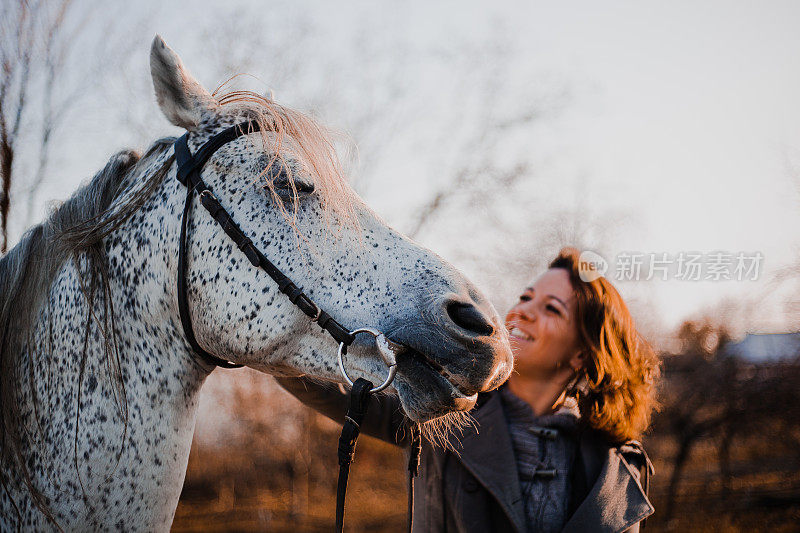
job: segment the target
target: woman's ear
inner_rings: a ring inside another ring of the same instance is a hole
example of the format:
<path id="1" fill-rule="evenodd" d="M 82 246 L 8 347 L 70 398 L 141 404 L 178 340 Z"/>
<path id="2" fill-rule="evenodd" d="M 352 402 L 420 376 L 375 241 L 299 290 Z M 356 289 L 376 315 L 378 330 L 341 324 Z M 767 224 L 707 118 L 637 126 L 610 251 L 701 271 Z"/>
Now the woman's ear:
<path id="1" fill-rule="evenodd" d="M 583 369 L 586 363 L 586 354 L 584 350 L 579 350 L 570 358 L 569 363 L 570 366 L 576 373 Z"/>

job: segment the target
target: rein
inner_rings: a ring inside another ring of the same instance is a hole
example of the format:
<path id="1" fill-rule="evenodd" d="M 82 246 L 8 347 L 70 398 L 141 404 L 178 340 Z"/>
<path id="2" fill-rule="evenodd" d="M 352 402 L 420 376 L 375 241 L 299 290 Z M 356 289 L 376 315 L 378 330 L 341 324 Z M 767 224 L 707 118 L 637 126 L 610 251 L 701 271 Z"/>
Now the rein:
<path id="1" fill-rule="evenodd" d="M 258 122 L 251 120 L 228 128 L 210 138 L 193 155 L 188 146 L 188 131 L 174 142 L 178 181 L 187 188 L 180 233 L 177 283 L 179 313 L 184 334 L 193 351 L 208 364 L 225 368 L 238 368 L 244 366 L 212 355 L 200 345 L 193 330 L 188 299 L 187 266 L 187 243 L 188 223 L 192 210 L 193 192 L 197 192 L 202 205 L 228 236 L 245 255 L 252 265 L 265 271 L 292 303 L 330 335 L 339 345 L 337 357 L 340 371 L 351 388 L 349 406 L 339 441 L 338 455 L 340 468 L 337 486 L 336 532 L 342 532 L 347 483 L 361 424 L 367 411 L 371 394 L 382 391 L 393 382 L 397 369 L 396 355 L 403 347 L 387 339 L 381 332 L 368 328 L 348 330 L 324 311 L 263 254 L 243 232 L 200 176 L 201 169 L 217 149 L 241 136 L 260 131 Z M 345 370 L 343 357 L 359 332 L 371 334 L 375 339 L 378 350 L 389 369 L 387 377 L 379 387 L 362 378 L 352 381 Z M 419 431 L 413 427 L 409 463 L 409 488 L 408 529 L 412 528 L 413 492 L 413 478 L 417 475 L 420 455 Z"/>

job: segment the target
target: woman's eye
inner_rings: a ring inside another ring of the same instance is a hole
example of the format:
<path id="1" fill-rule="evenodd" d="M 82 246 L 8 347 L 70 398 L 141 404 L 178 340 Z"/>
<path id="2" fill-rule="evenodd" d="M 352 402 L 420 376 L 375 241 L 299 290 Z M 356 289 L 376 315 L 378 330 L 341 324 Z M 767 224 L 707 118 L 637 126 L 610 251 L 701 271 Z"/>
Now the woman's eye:
<path id="1" fill-rule="evenodd" d="M 531 297 L 523 294 L 523 295 L 520 296 L 519 301 L 526 302 L 531 300 Z"/>
<path id="2" fill-rule="evenodd" d="M 554 312 L 558 314 L 560 314 L 560 311 L 556 307 L 551 304 L 546 305 L 546 309 L 552 312 Z"/>

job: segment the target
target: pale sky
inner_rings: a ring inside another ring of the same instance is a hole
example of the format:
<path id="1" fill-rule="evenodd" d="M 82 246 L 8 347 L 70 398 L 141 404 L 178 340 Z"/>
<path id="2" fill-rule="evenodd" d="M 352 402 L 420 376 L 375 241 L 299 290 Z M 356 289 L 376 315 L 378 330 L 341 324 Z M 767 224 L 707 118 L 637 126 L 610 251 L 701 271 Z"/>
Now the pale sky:
<path id="1" fill-rule="evenodd" d="M 482 115 L 478 103 L 467 99 L 473 84 L 497 76 L 498 100 L 483 102 L 510 116 L 529 101 L 547 100 L 550 93 L 566 90 L 560 111 L 519 130 L 495 148 L 495 158 L 532 154 L 530 176 L 524 179 L 517 199 L 542 214 L 559 207 L 585 209 L 603 218 L 605 213 L 623 213 L 625 222 L 607 215 L 601 224 L 611 228 L 609 242 L 601 244 L 610 256 L 627 251 L 677 254 L 682 251 L 763 253 L 763 281 L 772 271 L 800 258 L 800 6 L 795 2 L 233 2 L 228 9 L 249 19 L 243 26 L 262 29 L 265 35 L 290 35 L 284 28 L 306 23 L 309 32 L 301 42 L 286 42 L 287 54 L 307 67 L 291 84 L 271 76 L 275 58 L 264 57 L 260 48 L 252 51 L 247 69 L 275 90 L 277 100 L 323 112 L 322 121 L 348 131 L 364 114 L 355 104 L 376 105 L 375 117 L 392 127 L 368 132 L 359 138 L 362 162 L 370 162 L 359 184 L 369 202 L 385 219 L 401 229 L 409 229 L 409 215 L 459 165 L 457 145 Z M 101 95 L 69 124 L 71 131 L 58 158 L 59 176 L 48 187 L 45 197 L 63 198 L 107 161 L 111 151 L 176 131 L 160 118 L 152 94 L 141 94 L 137 109 L 144 109 L 149 116 L 136 133 L 123 125 L 116 132 L 104 123 L 118 105 L 119 95 Z M 216 67 L 209 66 L 210 50 L 231 48 L 231 55 L 241 54 L 243 35 L 214 30 L 221 17 L 218 5 L 208 0 L 191 3 L 191 9 L 169 4 L 135 30 L 142 49 L 135 53 L 127 76 L 146 89 L 148 48 L 152 36 L 159 32 L 210 89 L 220 81 Z M 618 286 L 625 297 L 644 302 L 669 324 L 726 296 L 753 298 L 770 290 L 765 282 L 627 282 Z M 419 240 L 467 270 L 479 284 L 502 286 L 503 268 L 477 271 L 472 263 L 459 264 L 464 250 L 482 246 L 477 236 L 462 235 L 442 227 L 442 221 L 420 233 Z M 797 329 L 797 324 L 788 324 L 778 301 L 763 305 L 749 329 Z M 327 83 L 343 103 L 317 106 Z M 490 56 L 486 62 L 485 49 L 502 36 L 502 56 Z M 474 65 L 474 75 L 453 76 L 455 65 Z M 458 216 L 480 216 L 457 208 L 446 220 L 459 227 Z M 528 216 L 519 205 L 509 207 L 516 217 Z M 505 61 L 498 75 L 491 57 Z M 512 237 L 524 248 L 528 233 Z M 498 296 L 498 307 L 507 304 L 508 295 Z M 402 87 L 394 110 L 395 84 Z"/>

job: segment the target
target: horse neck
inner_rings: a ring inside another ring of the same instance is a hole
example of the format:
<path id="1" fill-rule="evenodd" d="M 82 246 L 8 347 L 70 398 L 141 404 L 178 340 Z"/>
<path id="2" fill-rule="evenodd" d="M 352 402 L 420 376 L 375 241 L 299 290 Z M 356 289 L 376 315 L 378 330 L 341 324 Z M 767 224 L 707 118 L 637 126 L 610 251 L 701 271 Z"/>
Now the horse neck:
<path id="1" fill-rule="evenodd" d="M 43 439 L 41 463 L 45 470 L 37 473 L 43 490 L 52 485 L 53 475 L 67 491 L 59 489 L 47 494 L 55 511 L 85 500 L 85 512 L 71 525 L 103 529 L 122 520 L 128 529 L 160 530 L 169 528 L 180 495 L 194 428 L 199 390 L 209 371 L 194 361 L 175 319 L 174 290 L 178 221 L 164 205 L 142 210 L 104 241 L 109 276 L 108 295 L 113 307 L 115 340 L 95 322 L 86 330 L 88 311 L 75 262 L 67 261 L 51 285 L 49 301 L 40 315 L 34 336 L 39 353 L 27 353 L 26 368 L 34 367 L 39 410 L 28 409 L 25 418 L 29 427 L 38 414 L 44 416 L 36 422 L 54 437 Z M 109 315 L 99 296 L 92 306 L 92 314 L 100 323 Z M 107 358 L 106 351 L 109 341 L 119 349 L 117 357 Z M 116 508 L 102 494 L 109 489 L 118 503 Z M 124 402 L 119 399 L 117 377 L 124 383 Z M 138 505 L 126 505 L 133 497 Z M 23 398 L 24 403 L 32 405 L 31 398 Z"/>

